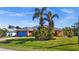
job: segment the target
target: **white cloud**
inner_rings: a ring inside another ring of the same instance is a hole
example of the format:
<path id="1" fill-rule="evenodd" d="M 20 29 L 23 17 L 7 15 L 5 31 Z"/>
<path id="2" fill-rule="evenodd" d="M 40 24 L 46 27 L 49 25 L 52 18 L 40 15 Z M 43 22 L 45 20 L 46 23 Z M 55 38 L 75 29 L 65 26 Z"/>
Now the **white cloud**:
<path id="1" fill-rule="evenodd" d="M 10 13 L 6 15 L 13 16 L 24 16 L 24 14 L 18 13 Z"/>
<path id="2" fill-rule="evenodd" d="M 77 18 L 73 15 L 65 17 L 65 19 L 73 19 Z"/>
<path id="3" fill-rule="evenodd" d="M 2 14 L 10 16 L 24 16 L 25 14 L 14 12 L 7 11 L 3 10 L 0 10 L 0 14 Z"/>
<path id="4" fill-rule="evenodd" d="M 68 15 L 63 18 L 59 20 L 59 23 L 65 23 L 66 21 L 66 23 L 70 21 L 71 21 L 75 20 L 73 21 L 77 20 L 77 18 L 76 14 L 72 15 L 74 14 L 70 15 Z"/>
<path id="5" fill-rule="evenodd" d="M 24 20 L 20 20 L 18 21 L 17 22 L 17 23 L 21 23 L 24 27 L 24 25 L 27 26 L 32 27 L 40 24 L 36 22 L 32 22 Z"/>
<path id="6" fill-rule="evenodd" d="M 71 9 L 68 9 L 65 8 L 61 9 L 61 11 L 67 13 L 72 14 L 70 13 L 75 13 L 75 11 Z"/>
<path id="7" fill-rule="evenodd" d="M 4 10 L 0 10 L 0 14 L 6 14 L 11 12 L 9 12 Z"/>
<path id="8" fill-rule="evenodd" d="M 59 20 L 59 23 L 63 23 L 63 20 Z"/>
<path id="9" fill-rule="evenodd" d="M 2 14 L 10 16 L 21 16 L 32 15 L 34 13 L 32 12 L 20 13 L 8 11 L 4 10 L 0 10 L 0 14 Z"/>

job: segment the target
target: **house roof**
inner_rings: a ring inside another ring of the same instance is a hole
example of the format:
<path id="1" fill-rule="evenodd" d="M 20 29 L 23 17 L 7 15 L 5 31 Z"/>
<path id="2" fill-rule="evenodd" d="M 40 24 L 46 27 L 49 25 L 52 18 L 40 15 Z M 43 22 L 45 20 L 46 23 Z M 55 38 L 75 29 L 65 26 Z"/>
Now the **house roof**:
<path id="1" fill-rule="evenodd" d="M 59 28 L 55 28 L 55 30 L 60 30 L 61 31 L 63 29 Z"/>
<path id="2" fill-rule="evenodd" d="M 26 27 L 19 29 L 6 29 L 9 31 L 34 31 L 32 30 L 39 28 L 35 26 L 33 27 Z M 62 29 L 60 28 L 56 28 L 55 26 L 55 30 L 62 31 Z"/>
<path id="3" fill-rule="evenodd" d="M 6 29 L 9 31 L 15 31 L 17 29 Z"/>
<path id="4" fill-rule="evenodd" d="M 18 29 L 15 31 L 33 31 L 33 29 Z"/>
<path id="5" fill-rule="evenodd" d="M 9 31 L 33 31 L 33 28 L 29 27 L 28 28 L 16 29 L 6 29 Z"/>

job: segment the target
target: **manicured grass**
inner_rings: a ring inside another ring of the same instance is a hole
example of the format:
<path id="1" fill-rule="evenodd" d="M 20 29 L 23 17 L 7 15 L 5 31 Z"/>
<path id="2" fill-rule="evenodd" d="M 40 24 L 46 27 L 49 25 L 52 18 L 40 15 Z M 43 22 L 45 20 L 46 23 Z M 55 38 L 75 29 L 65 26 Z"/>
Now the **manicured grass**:
<path id="1" fill-rule="evenodd" d="M 77 37 L 70 38 L 56 37 L 55 36 L 56 40 L 40 41 L 36 41 L 34 38 L 30 38 L 24 37 L 26 38 L 15 39 L 3 41 L 0 42 L 0 47 L 5 48 L 13 49 L 17 50 L 26 51 L 77 51 L 78 50 L 79 52 L 79 44 L 77 44 Z"/>

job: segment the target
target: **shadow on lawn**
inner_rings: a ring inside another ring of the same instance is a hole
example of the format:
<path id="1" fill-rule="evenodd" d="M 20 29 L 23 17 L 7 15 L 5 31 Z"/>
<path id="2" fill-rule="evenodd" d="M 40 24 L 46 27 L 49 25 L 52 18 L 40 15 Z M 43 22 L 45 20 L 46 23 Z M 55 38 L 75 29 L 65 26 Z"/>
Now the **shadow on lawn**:
<path id="1" fill-rule="evenodd" d="M 76 45 L 78 43 L 71 43 L 67 44 L 63 44 L 50 47 L 47 47 L 48 49 L 57 47 L 61 46 L 72 45 Z"/>
<path id="2" fill-rule="evenodd" d="M 16 42 L 16 44 L 23 44 L 29 41 L 49 41 L 47 40 L 37 40 L 34 38 L 25 38 L 27 39 L 23 38 L 25 39 L 14 39 L 2 41 L 0 43 L 7 44 L 14 42 Z"/>
<path id="3" fill-rule="evenodd" d="M 35 41 L 35 39 L 33 38 L 29 38 L 25 39 L 14 39 L 2 41 L 0 43 L 7 44 L 14 42 L 16 42 L 16 44 L 23 44 L 27 42 L 28 41 Z"/>

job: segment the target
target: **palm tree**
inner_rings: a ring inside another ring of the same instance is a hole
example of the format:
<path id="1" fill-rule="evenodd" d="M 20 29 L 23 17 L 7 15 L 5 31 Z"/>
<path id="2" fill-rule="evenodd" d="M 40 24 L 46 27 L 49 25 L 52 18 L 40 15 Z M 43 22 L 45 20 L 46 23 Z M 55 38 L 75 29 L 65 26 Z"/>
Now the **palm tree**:
<path id="1" fill-rule="evenodd" d="M 55 17 L 59 18 L 60 17 L 56 14 L 52 14 L 52 12 L 50 10 L 47 15 L 46 13 L 47 18 L 43 18 L 48 21 L 49 24 L 48 27 L 49 39 L 52 39 L 53 38 L 54 28 L 54 23 L 53 18 Z"/>
<path id="2" fill-rule="evenodd" d="M 46 38 L 46 33 L 47 33 L 45 28 L 44 25 L 44 18 L 46 7 L 42 7 L 44 8 L 35 8 L 35 12 L 33 16 L 33 20 L 36 18 L 40 19 L 39 20 L 40 27 L 39 25 L 38 30 L 36 30 L 35 35 L 36 40 L 45 40 Z"/>
<path id="3" fill-rule="evenodd" d="M 43 9 L 37 8 L 35 8 L 35 12 L 33 16 L 33 21 L 35 18 L 39 18 L 40 22 L 40 26 L 43 27 L 44 25 L 43 26 L 44 22 L 44 18 L 43 20 L 44 12 L 46 9 L 46 7 L 41 8 Z"/>

